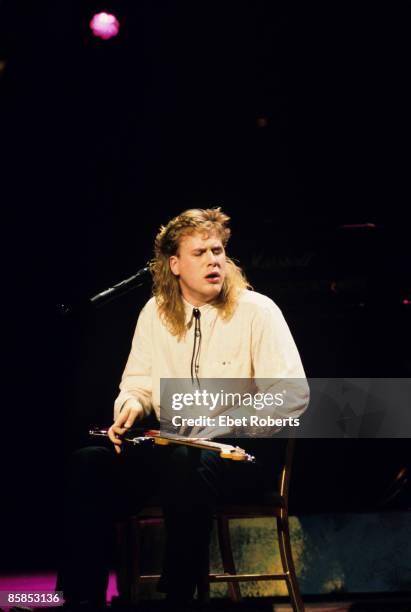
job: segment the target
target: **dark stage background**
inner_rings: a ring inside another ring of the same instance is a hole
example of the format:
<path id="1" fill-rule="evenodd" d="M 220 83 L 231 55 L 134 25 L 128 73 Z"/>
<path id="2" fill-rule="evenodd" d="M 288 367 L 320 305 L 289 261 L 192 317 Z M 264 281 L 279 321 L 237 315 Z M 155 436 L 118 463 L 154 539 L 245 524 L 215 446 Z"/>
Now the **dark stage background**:
<path id="1" fill-rule="evenodd" d="M 90 424 L 108 423 L 139 309 L 151 292 L 148 285 L 97 311 L 83 311 L 65 319 L 59 315 L 58 304 L 75 304 L 135 272 L 151 258 L 153 237 L 160 225 L 187 207 L 221 205 L 232 217 L 233 237 L 228 251 L 240 261 L 256 290 L 269 294 L 285 312 L 309 376 L 407 377 L 411 374 L 410 338 L 411 294 L 410 274 L 408 152 L 404 18 L 399 7 L 329 6 L 297 8 L 272 2 L 106 2 L 70 0 L 31 3 L 1 1 L 1 186 L 3 233 L 3 320 L 2 563 L 6 569 L 52 566 L 58 546 L 59 497 L 62 485 L 61 469 L 69 450 L 85 442 Z M 409 440 L 315 441 L 300 442 L 296 463 L 293 508 L 296 513 L 409 509 Z M 121 23 L 120 35 L 108 42 L 93 37 L 87 23 L 98 10 L 114 11 Z"/>

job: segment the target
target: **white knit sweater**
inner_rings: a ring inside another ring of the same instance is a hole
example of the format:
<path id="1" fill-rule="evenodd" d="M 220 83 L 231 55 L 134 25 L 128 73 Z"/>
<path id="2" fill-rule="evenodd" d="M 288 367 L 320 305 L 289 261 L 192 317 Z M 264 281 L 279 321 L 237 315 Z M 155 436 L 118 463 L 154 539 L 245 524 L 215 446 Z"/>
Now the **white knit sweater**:
<path id="1" fill-rule="evenodd" d="M 202 378 L 280 379 L 287 378 L 299 380 L 298 399 L 281 411 L 281 416 L 299 416 L 307 407 L 309 393 L 304 371 L 299 354 L 287 324 L 280 310 L 271 299 L 254 291 L 244 290 L 240 296 L 236 310 L 229 321 L 222 320 L 213 304 L 199 307 L 202 337 L 198 376 Z M 183 340 L 179 340 L 169 332 L 159 317 L 155 298 L 151 298 L 140 312 L 129 357 L 120 384 L 120 393 L 115 401 L 114 418 L 126 406 L 140 407 L 145 415 L 154 410 L 158 418 L 160 414 L 160 378 L 190 378 L 190 366 L 193 352 L 194 324 L 190 326 Z M 184 300 L 187 324 L 192 318 L 193 306 Z"/>

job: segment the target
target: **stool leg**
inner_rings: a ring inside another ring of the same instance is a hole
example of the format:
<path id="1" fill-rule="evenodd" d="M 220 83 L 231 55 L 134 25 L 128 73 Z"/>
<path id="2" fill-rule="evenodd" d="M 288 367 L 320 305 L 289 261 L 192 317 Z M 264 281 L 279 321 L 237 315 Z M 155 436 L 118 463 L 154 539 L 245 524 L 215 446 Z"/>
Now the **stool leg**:
<path id="1" fill-rule="evenodd" d="M 225 573 L 236 574 L 236 570 L 232 552 L 231 541 L 229 526 L 229 519 L 225 516 L 218 516 L 217 518 L 218 536 L 221 556 Z M 240 585 L 236 582 L 228 582 L 228 588 L 230 597 L 233 601 L 237 602 L 241 601 L 241 594 Z"/>
<path id="2" fill-rule="evenodd" d="M 294 565 L 291 546 L 288 519 L 288 515 L 277 517 L 278 539 L 281 559 L 284 573 L 286 573 L 288 578 L 286 581 L 292 605 L 294 612 L 304 612 L 305 608 L 302 600 L 299 588 Z"/>

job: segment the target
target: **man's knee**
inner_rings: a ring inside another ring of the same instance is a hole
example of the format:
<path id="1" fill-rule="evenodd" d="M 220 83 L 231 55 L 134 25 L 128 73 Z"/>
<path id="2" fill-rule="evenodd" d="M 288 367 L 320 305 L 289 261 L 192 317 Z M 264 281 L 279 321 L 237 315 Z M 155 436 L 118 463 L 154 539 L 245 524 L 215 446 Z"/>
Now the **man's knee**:
<path id="1" fill-rule="evenodd" d="M 93 446 L 79 449 L 73 452 L 69 460 L 68 471 L 68 483 L 69 491 L 76 490 L 89 494 L 100 490 L 113 475 L 115 467 L 115 456 L 110 448 Z"/>
<path id="2" fill-rule="evenodd" d="M 173 500 L 173 503 L 185 505 L 198 504 L 207 504 L 218 496 L 219 486 L 223 478 L 223 461 L 217 453 L 181 445 L 172 449 L 164 465 L 163 484 L 163 493 L 168 500 Z"/>
<path id="3" fill-rule="evenodd" d="M 106 447 L 94 446 L 89 447 L 86 447 L 75 450 L 71 455 L 69 465 L 72 470 L 91 471 L 91 472 L 108 469 L 112 467 L 114 458 L 112 451 L 113 450 Z"/>

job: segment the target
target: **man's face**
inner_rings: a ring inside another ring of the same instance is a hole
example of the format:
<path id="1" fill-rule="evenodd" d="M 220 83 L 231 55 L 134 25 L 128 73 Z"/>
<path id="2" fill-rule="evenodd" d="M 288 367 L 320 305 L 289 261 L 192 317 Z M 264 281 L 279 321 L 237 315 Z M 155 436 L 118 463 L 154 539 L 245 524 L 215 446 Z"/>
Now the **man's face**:
<path id="1" fill-rule="evenodd" d="M 178 254 L 170 258 L 170 266 L 172 273 L 178 277 L 181 291 L 184 298 L 191 304 L 197 307 L 213 301 L 219 294 L 222 288 L 226 272 L 226 262 L 225 251 L 220 238 L 216 232 L 204 233 L 196 232 L 191 235 L 185 236 L 180 240 Z"/>

